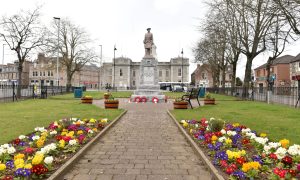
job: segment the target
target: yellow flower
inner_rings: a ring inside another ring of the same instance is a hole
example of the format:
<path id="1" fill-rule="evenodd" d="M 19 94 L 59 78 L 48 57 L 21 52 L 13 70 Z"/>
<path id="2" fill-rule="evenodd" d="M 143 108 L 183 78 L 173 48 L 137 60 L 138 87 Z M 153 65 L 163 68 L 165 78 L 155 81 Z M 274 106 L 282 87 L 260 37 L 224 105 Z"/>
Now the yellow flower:
<path id="1" fill-rule="evenodd" d="M 84 131 L 80 130 L 78 132 L 77 130 L 77 135 L 80 135 L 84 133 L 82 132 Z"/>
<path id="2" fill-rule="evenodd" d="M 283 139 L 278 142 L 280 143 L 282 147 L 287 148 L 289 144 L 289 140 L 285 139 Z"/>
<path id="3" fill-rule="evenodd" d="M 4 171 L 6 169 L 6 165 L 4 164 L 0 164 L 0 171 Z"/>
<path id="4" fill-rule="evenodd" d="M 106 117 L 105 119 L 101 119 L 101 123 L 107 123 L 107 119 L 108 120 Z"/>
<path id="5" fill-rule="evenodd" d="M 184 128 L 188 127 L 188 123 L 184 122 L 183 125 Z"/>
<path id="6" fill-rule="evenodd" d="M 48 136 L 48 131 L 47 133 L 46 131 L 42 133 L 41 136 L 45 138 Z"/>
<path id="7" fill-rule="evenodd" d="M 64 132 L 65 132 L 69 131 L 66 129 L 61 130 Z"/>
<path id="8" fill-rule="evenodd" d="M 261 132 L 260 137 L 266 137 L 268 135 L 266 133 L 262 133 Z"/>
<path id="9" fill-rule="evenodd" d="M 66 132 L 62 132 L 61 135 L 64 136 L 68 133 Z"/>
<path id="10" fill-rule="evenodd" d="M 72 138 L 73 138 L 74 132 L 75 131 L 70 131 L 70 132 L 65 135 Z"/>
<path id="11" fill-rule="evenodd" d="M 226 144 L 231 144 L 232 142 L 233 141 L 229 138 L 228 137 L 225 141 Z"/>
<path id="12" fill-rule="evenodd" d="M 89 122 L 91 123 L 95 123 L 96 121 L 96 119 L 92 118 L 91 118 Z"/>
<path id="13" fill-rule="evenodd" d="M 236 159 L 241 157 L 242 156 L 246 155 L 246 152 L 244 150 L 238 151 L 233 151 L 227 150 L 226 153 L 227 154 L 229 159 Z"/>
<path id="14" fill-rule="evenodd" d="M 38 148 L 40 148 L 44 146 L 44 142 L 45 142 L 44 138 L 41 138 L 37 140 L 36 144 Z"/>
<path id="15" fill-rule="evenodd" d="M 24 160 L 22 159 L 17 159 L 14 161 L 14 165 L 17 167 L 22 168 L 24 165 Z"/>
<path id="16" fill-rule="evenodd" d="M 20 153 L 14 156 L 14 160 L 18 159 L 22 159 L 26 156 L 25 155 Z"/>
<path id="17" fill-rule="evenodd" d="M 219 140 L 218 139 L 218 137 L 214 135 L 213 135 L 211 139 L 213 141 Z"/>
<path id="18" fill-rule="evenodd" d="M 249 170 L 254 169 L 256 170 L 260 168 L 261 166 L 259 162 L 247 162 L 249 163 L 244 163 L 242 167 L 242 171 L 244 172 L 248 172 Z"/>
<path id="19" fill-rule="evenodd" d="M 64 140 L 60 140 L 59 142 L 59 146 L 60 148 L 64 148 L 65 146 L 65 141 Z"/>
<path id="20" fill-rule="evenodd" d="M 23 167 L 26 169 L 31 169 L 32 167 L 33 166 L 29 163 L 30 164 L 27 164 Z"/>
<path id="21" fill-rule="evenodd" d="M 42 154 L 36 154 L 32 160 L 32 164 L 34 165 L 38 165 L 39 164 L 43 161 L 44 157 L 44 155 Z"/>
<path id="22" fill-rule="evenodd" d="M 95 132 L 97 132 L 99 130 L 96 128 L 91 129 Z"/>
<path id="23" fill-rule="evenodd" d="M 240 126 L 240 124 L 238 123 L 234 123 L 233 126 L 236 127 Z"/>

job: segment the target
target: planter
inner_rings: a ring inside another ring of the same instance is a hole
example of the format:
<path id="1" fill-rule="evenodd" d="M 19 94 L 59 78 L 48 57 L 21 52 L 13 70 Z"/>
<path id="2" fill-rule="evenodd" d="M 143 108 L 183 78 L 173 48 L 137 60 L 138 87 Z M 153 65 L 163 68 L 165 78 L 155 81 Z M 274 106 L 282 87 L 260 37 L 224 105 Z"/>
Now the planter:
<path id="1" fill-rule="evenodd" d="M 81 98 L 81 103 L 86 104 L 92 104 L 93 102 L 93 98 Z"/>
<path id="2" fill-rule="evenodd" d="M 204 104 L 207 105 L 215 105 L 215 99 L 204 99 Z"/>
<path id="3" fill-rule="evenodd" d="M 187 109 L 188 107 L 188 102 L 184 101 L 179 101 L 181 102 L 174 102 L 173 105 L 174 105 L 174 109 Z"/>
<path id="4" fill-rule="evenodd" d="M 107 94 L 104 94 L 104 99 L 109 99 L 110 95 L 109 94 L 105 95 Z"/>
<path id="5" fill-rule="evenodd" d="M 106 100 L 104 101 L 105 109 L 118 109 L 119 103 L 119 101 L 117 100 Z"/>

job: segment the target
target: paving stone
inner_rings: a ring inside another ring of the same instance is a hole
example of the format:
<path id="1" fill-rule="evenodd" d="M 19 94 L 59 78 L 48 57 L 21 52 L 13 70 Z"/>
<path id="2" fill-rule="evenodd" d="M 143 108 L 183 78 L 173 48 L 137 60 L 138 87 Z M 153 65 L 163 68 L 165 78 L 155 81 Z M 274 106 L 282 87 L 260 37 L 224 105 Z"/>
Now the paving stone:
<path id="1" fill-rule="evenodd" d="M 171 180 L 184 179 L 188 180 L 199 179 L 203 180 L 210 179 L 210 175 L 203 165 L 203 163 L 196 154 L 167 114 L 166 110 L 172 106 L 172 103 L 161 103 L 157 104 L 147 103 L 142 104 L 128 103 L 121 103 L 120 107 L 129 111 L 102 137 L 84 154 L 77 164 L 72 167 L 63 177 L 68 177 L 69 179 L 92 180 L 96 179 L 103 180 L 119 179 L 124 180 L 128 179 L 133 180 Z M 96 105 L 103 106 L 103 101 L 96 101 Z"/>

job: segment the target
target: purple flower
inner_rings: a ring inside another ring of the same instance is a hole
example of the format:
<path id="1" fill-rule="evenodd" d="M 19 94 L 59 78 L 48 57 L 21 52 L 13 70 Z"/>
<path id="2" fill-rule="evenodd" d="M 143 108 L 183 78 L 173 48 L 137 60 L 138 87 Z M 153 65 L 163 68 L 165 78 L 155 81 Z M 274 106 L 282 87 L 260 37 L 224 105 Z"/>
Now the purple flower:
<path id="1" fill-rule="evenodd" d="M 10 168 L 10 169 L 14 168 L 14 162 L 11 160 L 10 160 L 6 162 L 6 167 Z"/>
<path id="2" fill-rule="evenodd" d="M 31 173 L 32 172 L 28 169 L 27 169 L 20 168 L 15 171 L 15 176 L 20 176 L 29 177 Z"/>
<path id="3" fill-rule="evenodd" d="M 227 129 L 232 130 L 233 129 L 233 125 L 229 124 L 227 124 L 226 127 Z"/>
<path id="4" fill-rule="evenodd" d="M 206 138 L 204 136 L 200 135 L 199 137 L 198 135 L 198 140 L 204 140 Z"/>
<path id="5" fill-rule="evenodd" d="M 227 161 L 228 160 L 228 156 L 225 151 L 221 151 L 215 154 L 215 158 L 222 160 L 226 160 Z"/>
<path id="6" fill-rule="evenodd" d="M 255 155 L 252 157 L 253 161 L 260 162 L 258 163 L 263 164 L 263 162 L 260 156 L 259 155 Z"/>
<path id="7" fill-rule="evenodd" d="M 211 150 L 214 150 L 214 145 L 210 144 L 208 144 L 208 148 Z"/>
<path id="8" fill-rule="evenodd" d="M 75 124 L 71 124 L 73 125 L 68 126 L 68 130 L 71 131 L 76 131 L 77 130 L 77 126 Z"/>
<path id="9" fill-rule="evenodd" d="M 19 145 L 21 146 L 25 146 L 27 143 L 23 141 L 21 141 Z"/>
<path id="10" fill-rule="evenodd" d="M 245 179 L 246 177 L 244 173 L 241 171 L 240 170 L 233 172 L 232 175 L 240 179 Z"/>
<path id="11" fill-rule="evenodd" d="M 220 149 L 223 145 L 224 144 L 220 142 L 216 142 L 215 146 L 215 150 L 217 151 L 221 150 Z"/>

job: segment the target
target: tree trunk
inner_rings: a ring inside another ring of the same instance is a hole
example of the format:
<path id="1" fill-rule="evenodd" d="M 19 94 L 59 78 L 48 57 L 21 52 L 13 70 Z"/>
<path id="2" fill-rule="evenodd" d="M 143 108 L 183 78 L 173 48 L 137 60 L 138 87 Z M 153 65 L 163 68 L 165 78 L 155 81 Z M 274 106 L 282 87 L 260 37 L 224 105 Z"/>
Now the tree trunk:
<path id="1" fill-rule="evenodd" d="M 232 63 L 232 65 L 233 71 L 232 69 L 233 73 L 232 71 L 231 87 L 231 95 L 233 95 L 235 87 L 236 87 L 235 80 L 236 82 L 236 72 L 237 62 L 236 61 Z"/>
<path id="2" fill-rule="evenodd" d="M 245 72 L 244 82 L 243 91 L 243 98 L 247 98 L 248 94 L 248 91 L 250 87 L 251 78 L 252 68 L 252 62 L 254 58 L 250 56 L 247 56 L 247 60 Z"/>
<path id="3" fill-rule="evenodd" d="M 66 91 L 69 92 L 70 92 L 72 85 L 71 81 L 72 81 L 73 72 L 72 74 L 70 71 L 70 69 L 69 71 L 67 67 L 67 78 Z"/>
<path id="4" fill-rule="evenodd" d="M 23 61 L 19 61 L 18 68 L 18 80 L 17 93 L 17 97 L 20 98 L 21 96 L 21 92 L 22 78 L 23 67 L 22 64 L 23 66 Z"/>

